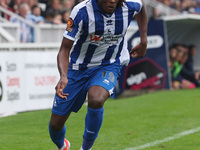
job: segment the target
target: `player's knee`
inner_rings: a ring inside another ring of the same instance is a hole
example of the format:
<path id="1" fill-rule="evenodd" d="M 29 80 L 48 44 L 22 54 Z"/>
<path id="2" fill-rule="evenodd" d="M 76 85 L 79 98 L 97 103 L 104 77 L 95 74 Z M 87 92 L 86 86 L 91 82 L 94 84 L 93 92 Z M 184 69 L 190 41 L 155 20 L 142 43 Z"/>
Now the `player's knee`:
<path id="1" fill-rule="evenodd" d="M 109 96 L 109 94 L 103 87 L 97 86 L 92 86 L 89 91 L 88 94 L 88 105 L 90 108 L 99 109 L 97 108 L 102 108 L 104 104 L 104 103 Z"/>
<path id="2" fill-rule="evenodd" d="M 105 98 L 102 96 L 92 96 L 92 95 L 88 97 L 88 105 L 90 108 L 99 109 L 97 108 L 102 108 L 106 99 L 107 98 Z"/>
<path id="3" fill-rule="evenodd" d="M 54 121 L 50 121 L 49 125 L 51 129 L 51 130 L 55 131 L 59 131 L 62 130 L 63 126 L 63 124 L 59 124 L 59 123 Z"/>

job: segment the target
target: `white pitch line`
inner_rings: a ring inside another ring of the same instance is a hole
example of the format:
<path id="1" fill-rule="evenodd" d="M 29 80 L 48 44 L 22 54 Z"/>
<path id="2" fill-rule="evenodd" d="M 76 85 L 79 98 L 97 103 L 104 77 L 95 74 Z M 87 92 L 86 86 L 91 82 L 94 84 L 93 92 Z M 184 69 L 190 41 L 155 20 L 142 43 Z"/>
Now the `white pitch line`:
<path id="1" fill-rule="evenodd" d="M 174 136 L 168 137 L 166 138 L 161 140 L 157 140 L 153 142 L 147 143 L 143 145 L 136 147 L 131 148 L 127 148 L 124 150 L 137 150 L 146 148 L 150 147 L 166 142 L 176 139 L 180 138 L 184 136 L 192 134 L 200 131 L 200 127 L 196 127 L 198 128 L 191 129 L 178 134 L 172 135 Z"/>

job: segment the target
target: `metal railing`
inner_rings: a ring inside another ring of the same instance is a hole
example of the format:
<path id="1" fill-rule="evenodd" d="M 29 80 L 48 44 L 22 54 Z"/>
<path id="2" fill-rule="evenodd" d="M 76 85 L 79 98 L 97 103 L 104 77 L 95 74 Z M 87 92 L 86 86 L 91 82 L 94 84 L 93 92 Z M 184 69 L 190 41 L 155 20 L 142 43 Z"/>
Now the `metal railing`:
<path id="1" fill-rule="evenodd" d="M 4 8 L 0 6 L 0 14 L 4 13 L 5 14 L 11 16 L 12 16 L 17 19 L 21 21 L 34 28 L 36 27 L 36 25 L 28 21 L 22 17 Z"/>
<path id="2" fill-rule="evenodd" d="M 35 43 L 48 42 L 57 42 L 61 41 L 63 32 L 64 32 L 66 25 L 64 24 L 60 25 L 50 24 L 40 24 L 40 25 L 32 23 L 28 21 L 22 17 L 0 6 L 0 22 L 4 22 L 6 25 L 6 23 L 11 24 L 6 18 L 1 17 L 2 14 L 4 14 L 7 16 L 12 16 L 12 18 L 15 18 L 25 23 L 34 29 L 34 41 Z M 163 5 L 163 9 L 164 8 L 167 15 L 175 15 L 180 14 L 179 12 L 166 6 L 161 3 L 160 3 L 155 0 L 145 0 L 146 5 L 149 7 L 155 8 L 159 3 L 159 5 Z M 7 34 L 11 34 L 5 37 L 5 31 L 4 30 L 4 34 L 0 33 L 2 39 L 2 36 L 4 36 L 3 39 L 7 40 L 7 42 L 12 42 L 14 41 L 12 37 L 12 36 L 17 39 L 16 42 L 18 41 L 19 37 L 17 37 L 13 36 L 12 32 L 10 32 L 6 33 Z M 19 29 L 21 27 L 18 27 L 18 31 Z"/>
<path id="3" fill-rule="evenodd" d="M 56 42 L 61 41 L 62 37 L 63 32 L 64 33 L 66 26 L 66 24 L 57 25 L 53 24 L 35 24 L 30 22 L 18 15 L 0 6 L 0 22 L 4 22 L 6 24 L 11 24 L 9 21 L 2 17 L 1 18 L 1 14 L 5 14 L 11 16 L 13 17 L 11 18 L 15 18 L 22 22 L 27 24 L 28 25 L 33 28 L 34 34 L 34 41 L 35 43 L 48 42 Z M 14 37 L 17 38 L 18 40 L 18 37 Z M 14 23 L 12 23 L 13 24 L 14 26 Z M 0 34 L 2 35 L 1 32 Z M 8 42 L 10 42 L 9 40 Z M 4 38 L 5 40 L 5 37 Z"/>
<path id="4" fill-rule="evenodd" d="M 0 52 L 5 51 L 54 51 L 54 50 L 58 51 L 59 49 L 60 43 L 47 43 L 49 44 L 43 43 L 8 43 L 10 44 L 5 43 L 1 43 L 0 46 Z"/>

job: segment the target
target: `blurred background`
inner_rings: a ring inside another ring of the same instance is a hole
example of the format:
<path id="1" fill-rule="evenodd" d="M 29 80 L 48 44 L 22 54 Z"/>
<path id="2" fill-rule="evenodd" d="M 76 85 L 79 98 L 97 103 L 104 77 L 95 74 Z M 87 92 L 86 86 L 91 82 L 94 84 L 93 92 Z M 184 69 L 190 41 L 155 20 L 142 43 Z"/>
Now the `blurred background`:
<path id="1" fill-rule="evenodd" d="M 54 88 L 59 78 L 57 69 L 56 58 L 65 28 L 71 11 L 75 5 L 81 2 L 81 0 L 1 0 L 0 3 L 0 115 L 7 115 L 19 112 L 33 110 L 47 109 L 51 108 L 54 96 Z M 200 45 L 199 41 L 200 37 L 200 0 L 145 0 L 149 22 L 148 27 L 148 44 L 147 53 L 145 57 L 141 59 L 131 59 L 130 64 L 122 69 L 122 75 L 118 81 L 116 88 L 116 94 L 115 98 L 129 96 L 139 95 L 153 91 L 164 90 L 194 89 L 200 87 L 200 59 L 197 57 L 200 56 Z M 129 50 L 139 42 L 139 34 L 137 24 L 133 18 L 127 33 L 128 46 Z"/>

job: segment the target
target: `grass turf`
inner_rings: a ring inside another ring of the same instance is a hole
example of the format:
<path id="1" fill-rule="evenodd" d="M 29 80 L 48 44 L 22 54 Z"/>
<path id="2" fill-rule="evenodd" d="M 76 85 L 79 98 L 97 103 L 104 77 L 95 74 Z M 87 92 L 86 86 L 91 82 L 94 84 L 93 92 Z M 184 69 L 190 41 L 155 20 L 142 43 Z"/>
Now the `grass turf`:
<path id="1" fill-rule="evenodd" d="M 109 99 L 105 105 L 104 121 L 98 137 L 93 147 L 93 150 L 112 150 L 123 149 L 131 147 L 136 147 L 156 140 L 160 140 L 184 131 L 195 128 L 200 127 L 200 89 L 196 89 L 192 90 L 164 91 L 133 97 L 116 100 Z M 48 131 L 48 124 L 52 110 L 43 110 L 41 111 L 37 111 L 22 113 L 16 115 L 3 118 L 0 118 L 0 150 L 8 150 L 12 149 L 17 150 L 54 150 L 56 149 L 55 145 L 51 142 Z M 85 104 L 77 114 L 73 113 L 66 124 L 67 128 L 66 138 L 70 140 L 71 144 L 71 150 L 79 150 L 82 143 L 82 136 L 84 128 L 84 121 L 87 108 Z M 160 150 L 164 149 L 175 150 L 196 150 L 200 149 L 199 139 L 200 141 L 200 133 L 199 132 L 185 136 L 175 140 L 159 144 L 145 149 L 146 150 Z"/>

